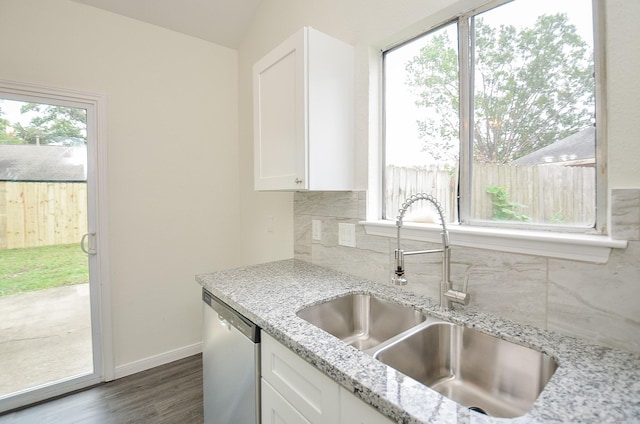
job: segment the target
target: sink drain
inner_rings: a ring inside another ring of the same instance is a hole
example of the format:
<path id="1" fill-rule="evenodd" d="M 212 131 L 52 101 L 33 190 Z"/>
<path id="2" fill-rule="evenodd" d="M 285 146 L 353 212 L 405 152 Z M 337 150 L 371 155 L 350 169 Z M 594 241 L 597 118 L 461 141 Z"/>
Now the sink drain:
<path id="1" fill-rule="evenodd" d="M 481 408 L 480 407 L 473 406 L 468 408 L 468 409 L 485 415 L 488 415 L 486 411 L 485 411 Z"/>

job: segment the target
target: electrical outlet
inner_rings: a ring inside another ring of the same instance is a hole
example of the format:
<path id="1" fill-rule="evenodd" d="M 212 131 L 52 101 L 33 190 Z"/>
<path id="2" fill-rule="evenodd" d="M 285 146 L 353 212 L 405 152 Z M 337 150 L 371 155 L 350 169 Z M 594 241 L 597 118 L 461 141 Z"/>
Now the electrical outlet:
<path id="1" fill-rule="evenodd" d="M 312 240 L 319 241 L 322 239 L 322 224 L 321 220 L 314 220 L 316 219 L 312 220 Z"/>
<path id="2" fill-rule="evenodd" d="M 356 247 L 355 224 L 345 223 L 339 223 L 339 245 L 351 247 Z"/>

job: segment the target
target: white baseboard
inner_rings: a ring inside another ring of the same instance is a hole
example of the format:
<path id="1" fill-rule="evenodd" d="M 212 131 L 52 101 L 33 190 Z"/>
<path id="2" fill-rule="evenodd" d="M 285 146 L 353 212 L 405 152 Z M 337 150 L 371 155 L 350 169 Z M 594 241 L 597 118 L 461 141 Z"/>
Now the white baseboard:
<path id="1" fill-rule="evenodd" d="M 136 361 L 127 364 L 115 366 L 114 378 L 117 379 L 162 365 L 191 356 L 202 352 L 202 342 L 194 344 L 176 349 Z"/>

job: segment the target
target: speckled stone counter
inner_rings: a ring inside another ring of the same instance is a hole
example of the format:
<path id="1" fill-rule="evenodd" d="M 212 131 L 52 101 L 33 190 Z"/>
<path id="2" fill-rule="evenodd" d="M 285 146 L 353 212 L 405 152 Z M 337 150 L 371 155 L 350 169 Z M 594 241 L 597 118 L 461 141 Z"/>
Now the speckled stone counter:
<path id="1" fill-rule="evenodd" d="M 395 286 L 379 284 L 296 260 L 275 262 L 196 276 L 198 283 L 260 326 L 265 331 L 348 390 L 396 422 L 409 423 L 640 423 L 640 356 L 591 344 L 580 340 L 517 324 L 464 307 L 451 311 L 442 311 L 433 300 L 404 291 Z M 431 315 L 545 352 L 555 358 L 560 365 L 528 414 L 514 419 L 494 418 L 471 411 L 345 343 L 296 316 L 298 309 L 349 293 L 368 293 L 414 307 Z"/>

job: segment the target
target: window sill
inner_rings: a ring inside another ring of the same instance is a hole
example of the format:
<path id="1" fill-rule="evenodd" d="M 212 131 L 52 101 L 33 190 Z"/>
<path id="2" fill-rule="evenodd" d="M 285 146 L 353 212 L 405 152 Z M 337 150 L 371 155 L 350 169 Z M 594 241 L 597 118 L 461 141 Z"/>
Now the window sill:
<path id="1" fill-rule="evenodd" d="M 452 225 L 447 227 L 451 245 L 493 250 L 562 259 L 566 259 L 599 263 L 607 263 L 611 249 L 623 249 L 627 247 L 627 240 L 614 240 L 606 236 L 598 235 L 574 234 L 565 234 L 545 232 Z M 402 239 L 406 239 L 439 243 L 441 239 L 440 234 L 440 226 L 432 224 L 423 224 L 404 222 L 402 228 Z M 397 234 L 396 224 L 392 221 L 378 220 L 380 221 L 361 221 L 367 234 L 395 238 Z"/>

